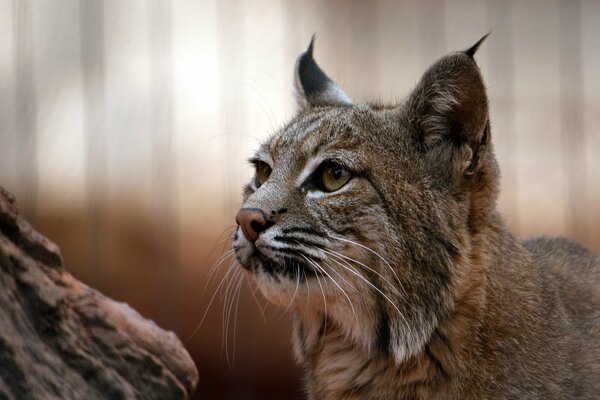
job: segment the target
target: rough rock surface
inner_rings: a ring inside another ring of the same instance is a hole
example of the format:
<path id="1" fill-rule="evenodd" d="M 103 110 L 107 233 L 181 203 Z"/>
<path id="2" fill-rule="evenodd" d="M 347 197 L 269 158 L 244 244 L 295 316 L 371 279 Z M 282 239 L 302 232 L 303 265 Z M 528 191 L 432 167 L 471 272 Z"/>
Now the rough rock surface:
<path id="1" fill-rule="evenodd" d="M 58 247 L 33 229 L 19 216 L 12 196 L 0 187 L 0 399 L 87 399 L 185 399 L 190 397 L 198 380 L 196 366 L 174 333 L 164 331 L 125 304 L 116 302 L 78 281 L 65 270 Z"/>

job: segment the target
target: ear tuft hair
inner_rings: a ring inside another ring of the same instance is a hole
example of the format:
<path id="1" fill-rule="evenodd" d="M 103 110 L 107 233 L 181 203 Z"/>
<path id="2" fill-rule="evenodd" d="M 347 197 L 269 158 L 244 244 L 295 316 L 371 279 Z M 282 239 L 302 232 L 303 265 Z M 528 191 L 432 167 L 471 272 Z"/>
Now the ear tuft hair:
<path id="1" fill-rule="evenodd" d="M 295 78 L 297 99 L 301 108 L 308 108 L 312 106 L 337 105 L 342 106 L 352 105 L 351 101 L 347 96 L 320 68 L 315 61 L 313 56 L 315 36 L 314 34 L 307 49 L 298 59 L 296 65 Z"/>
<path id="2" fill-rule="evenodd" d="M 473 58 L 480 46 L 487 38 L 491 33 L 492 32 L 489 32 L 486 34 L 473 45 L 471 47 L 464 51 L 464 53 L 468 55 L 469 57 Z M 311 44 L 312 46 L 312 41 Z"/>

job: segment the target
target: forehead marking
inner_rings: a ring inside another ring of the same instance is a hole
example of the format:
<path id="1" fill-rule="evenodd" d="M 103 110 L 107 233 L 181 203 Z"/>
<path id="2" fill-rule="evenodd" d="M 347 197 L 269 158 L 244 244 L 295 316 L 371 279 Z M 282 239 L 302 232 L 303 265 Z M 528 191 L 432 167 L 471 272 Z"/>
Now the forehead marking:
<path id="1" fill-rule="evenodd" d="M 272 143 L 271 149 L 272 153 L 277 153 L 281 151 L 283 146 L 288 146 L 303 142 L 330 121 L 335 118 L 347 119 L 343 115 L 347 110 L 343 109 L 334 109 L 318 110 L 302 117 L 295 121 L 281 133 L 277 135 L 277 137 Z"/>

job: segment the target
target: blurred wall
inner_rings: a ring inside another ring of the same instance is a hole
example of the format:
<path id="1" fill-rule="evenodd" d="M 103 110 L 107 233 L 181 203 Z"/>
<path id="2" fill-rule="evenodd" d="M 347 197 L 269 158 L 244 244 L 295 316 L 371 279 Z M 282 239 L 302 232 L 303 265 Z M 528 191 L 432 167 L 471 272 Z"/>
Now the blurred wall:
<path id="1" fill-rule="evenodd" d="M 488 85 L 492 118 L 492 135 L 503 176 L 499 205 L 510 227 L 521 237 L 543 233 L 568 236 L 600 252 L 600 2 L 594 0 L 426 1 L 263 1 L 55 0 L 51 2 L 27 0 L 0 0 L 0 184 L 15 194 L 23 214 L 61 246 L 69 269 L 82 280 L 131 305 L 184 338 L 200 369 L 199 398 L 295 398 L 300 386 L 289 352 L 288 316 L 270 307 L 244 283 L 228 257 L 208 280 L 208 270 L 225 254 L 243 184 L 253 173 L 245 161 L 259 142 L 293 116 L 292 71 L 296 57 L 305 49 L 312 34 L 317 32 L 316 59 L 355 101 L 398 100 L 409 92 L 427 66 L 446 52 L 467 48 L 489 30 L 493 33 L 476 56 Z M 261 307 L 267 307 L 264 323 Z"/>

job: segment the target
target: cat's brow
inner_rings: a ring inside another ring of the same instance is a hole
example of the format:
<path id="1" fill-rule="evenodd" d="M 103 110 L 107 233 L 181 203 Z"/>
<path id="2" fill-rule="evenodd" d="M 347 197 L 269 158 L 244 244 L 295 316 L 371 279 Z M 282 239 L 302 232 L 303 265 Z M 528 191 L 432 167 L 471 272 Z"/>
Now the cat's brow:
<path id="1" fill-rule="evenodd" d="M 296 181 L 297 186 L 301 186 L 310 175 L 315 172 L 324 161 L 332 161 L 340 164 L 346 168 L 353 171 L 360 169 L 358 165 L 356 165 L 357 161 L 355 154 L 349 151 L 339 150 L 334 151 L 327 151 L 316 154 L 308 158 L 304 166 Z"/>
<path id="2" fill-rule="evenodd" d="M 268 164 L 272 167 L 273 165 L 273 160 L 270 154 L 267 150 L 260 148 L 256 153 L 250 160 L 252 162 L 253 160 L 266 162 Z"/>
<path id="3" fill-rule="evenodd" d="M 320 154 L 309 157 L 302 170 L 298 177 L 296 182 L 297 186 L 301 186 L 304 182 L 320 165 L 324 159 L 321 154 Z"/>
<path id="4" fill-rule="evenodd" d="M 270 149 L 271 155 L 272 153 L 276 159 L 283 149 L 295 143 L 302 142 L 316 130 L 318 130 L 322 123 L 323 122 L 319 115 L 310 115 L 300 120 L 296 121 L 286 129 L 284 133 L 279 135 L 271 142 Z"/>

